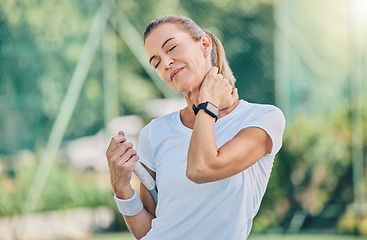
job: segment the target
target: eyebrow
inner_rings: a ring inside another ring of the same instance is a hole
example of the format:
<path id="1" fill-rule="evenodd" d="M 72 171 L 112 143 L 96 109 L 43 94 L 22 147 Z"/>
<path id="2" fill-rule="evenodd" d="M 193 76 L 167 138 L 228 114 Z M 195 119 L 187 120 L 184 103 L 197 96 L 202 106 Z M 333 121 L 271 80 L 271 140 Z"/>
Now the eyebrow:
<path id="1" fill-rule="evenodd" d="M 162 44 L 162 48 L 164 48 L 164 47 L 170 40 L 175 39 L 173 37 L 168 39 Z"/>
<path id="2" fill-rule="evenodd" d="M 169 41 L 175 39 L 173 37 L 168 39 L 162 44 L 161 48 L 165 48 L 164 47 Z M 151 64 L 151 62 L 156 56 L 157 55 L 153 55 L 149 60 L 149 64 Z"/>

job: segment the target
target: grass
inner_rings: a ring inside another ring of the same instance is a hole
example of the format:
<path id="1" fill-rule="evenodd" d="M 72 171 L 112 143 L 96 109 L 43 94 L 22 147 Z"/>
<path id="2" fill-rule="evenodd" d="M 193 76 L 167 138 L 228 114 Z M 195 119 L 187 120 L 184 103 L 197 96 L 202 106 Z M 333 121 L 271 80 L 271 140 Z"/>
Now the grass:
<path id="1" fill-rule="evenodd" d="M 248 240 L 290 240 L 334 240 L 361 240 L 367 238 L 360 236 L 343 235 L 325 234 L 289 234 L 285 235 L 279 234 L 251 234 Z M 128 232 L 118 233 L 98 234 L 87 240 L 135 240 L 132 234 Z"/>
<path id="2" fill-rule="evenodd" d="M 280 234 L 268 234 L 270 235 L 262 234 L 253 234 L 247 239 L 250 240 L 265 240 L 263 239 L 270 240 L 360 240 L 365 239 L 365 237 L 361 237 L 348 235 L 344 235 L 324 234 L 288 234 L 284 235 Z"/>
<path id="3" fill-rule="evenodd" d="M 120 233 L 116 233 L 98 234 L 95 235 L 91 238 L 87 240 L 135 240 L 136 238 L 129 232 L 124 232 Z"/>

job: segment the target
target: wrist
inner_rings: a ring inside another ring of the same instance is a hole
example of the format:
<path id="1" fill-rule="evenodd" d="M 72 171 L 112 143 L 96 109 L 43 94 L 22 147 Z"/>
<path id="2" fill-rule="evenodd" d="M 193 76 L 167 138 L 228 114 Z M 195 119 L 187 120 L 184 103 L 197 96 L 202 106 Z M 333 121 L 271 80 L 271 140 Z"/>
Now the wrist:
<path id="1" fill-rule="evenodd" d="M 131 198 L 127 199 L 122 199 L 118 198 L 115 194 L 114 199 L 115 201 L 120 213 L 127 216 L 134 216 L 141 212 L 143 208 L 143 205 L 140 199 L 135 190 L 133 190 L 133 195 Z"/>
<path id="2" fill-rule="evenodd" d="M 219 106 L 215 98 L 213 98 L 209 96 L 201 96 L 200 95 L 198 104 L 208 102 L 208 101 L 215 105 L 215 106 Z"/>
<path id="3" fill-rule="evenodd" d="M 209 115 L 214 118 L 216 122 L 219 116 L 219 108 L 215 105 L 209 101 L 207 101 L 202 103 L 201 103 L 197 106 L 193 105 L 192 107 L 194 111 L 195 116 L 196 115 L 198 114 L 200 110 L 202 110 Z"/>
<path id="4" fill-rule="evenodd" d="M 134 196 L 134 191 L 130 184 L 128 185 L 127 185 L 123 187 L 121 187 L 114 189 L 114 192 L 117 198 L 122 199 L 129 199 Z"/>

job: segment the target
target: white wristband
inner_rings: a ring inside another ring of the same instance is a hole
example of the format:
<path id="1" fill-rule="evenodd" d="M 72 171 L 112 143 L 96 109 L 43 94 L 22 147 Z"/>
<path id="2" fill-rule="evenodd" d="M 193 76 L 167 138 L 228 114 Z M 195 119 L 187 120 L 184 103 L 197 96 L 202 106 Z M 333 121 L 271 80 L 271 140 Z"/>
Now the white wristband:
<path id="1" fill-rule="evenodd" d="M 134 216 L 138 214 L 143 209 L 143 205 L 135 189 L 133 189 L 134 193 L 133 197 L 132 197 L 129 199 L 121 199 L 116 197 L 116 195 L 114 195 L 114 198 L 120 213 L 127 216 Z"/>

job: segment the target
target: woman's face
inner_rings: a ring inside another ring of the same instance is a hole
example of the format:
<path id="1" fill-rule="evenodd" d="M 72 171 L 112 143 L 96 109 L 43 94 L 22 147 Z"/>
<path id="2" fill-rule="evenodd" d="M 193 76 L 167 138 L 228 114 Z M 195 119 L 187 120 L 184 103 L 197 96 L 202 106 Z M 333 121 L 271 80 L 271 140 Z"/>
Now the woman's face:
<path id="1" fill-rule="evenodd" d="M 179 92 L 188 97 L 196 90 L 198 90 L 205 76 L 211 67 L 210 55 L 212 46 L 210 37 L 208 35 L 204 35 L 199 41 L 195 41 L 189 34 L 177 28 L 175 24 L 169 23 L 165 23 L 155 28 L 147 37 L 145 43 L 145 50 L 151 66 L 155 68 L 160 78 L 170 86 L 174 91 Z"/>

